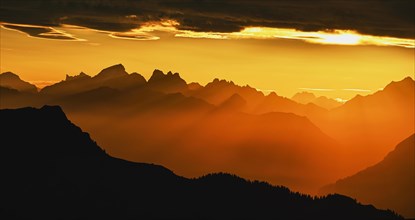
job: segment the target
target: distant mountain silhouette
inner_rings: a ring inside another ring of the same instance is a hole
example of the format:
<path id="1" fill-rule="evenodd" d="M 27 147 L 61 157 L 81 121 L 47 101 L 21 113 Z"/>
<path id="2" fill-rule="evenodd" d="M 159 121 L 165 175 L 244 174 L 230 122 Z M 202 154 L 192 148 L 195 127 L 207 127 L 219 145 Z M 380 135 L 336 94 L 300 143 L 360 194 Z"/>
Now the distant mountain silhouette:
<path id="1" fill-rule="evenodd" d="M 197 90 L 202 88 L 203 86 L 196 82 L 193 82 L 188 84 L 188 89 L 191 90 Z"/>
<path id="2" fill-rule="evenodd" d="M 313 93 L 307 92 L 302 92 L 300 93 L 296 93 L 291 99 L 299 103 L 303 104 L 307 104 L 312 103 L 316 105 L 324 108 L 329 110 L 340 106 L 344 104 L 333 99 L 328 98 L 324 96 L 316 97 Z"/>
<path id="3" fill-rule="evenodd" d="M 174 93 L 183 92 L 187 90 L 187 85 L 186 81 L 181 78 L 178 72 L 173 74 L 173 73 L 169 71 L 166 75 L 161 71 L 156 69 L 148 81 L 148 87 L 152 89 L 157 91 L 161 91 L 167 93 Z"/>
<path id="4" fill-rule="evenodd" d="M 104 87 L 58 99 L 48 104 L 61 105 L 71 119 L 85 129 L 113 155 L 135 161 L 154 162 L 168 166 L 183 176 L 197 176 L 208 172 L 223 171 L 235 173 L 252 179 L 259 178 L 275 183 L 282 183 L 297 190 L 316 194 L 318 188 L 325 183 L 336 180 L 347 173 L 341 173 L 342 152 L 345 149 L 323 133 L 306 118 L 290 113 L 271 113 L 264 115 L 247 114 L 239 111 L 246 103 L 237 93 L 216 107 L 200 99 L 185 96 L 179 93 L 165 94 L 144 87 L 126 91 Z M 211 160 L 209 155 L 220 155 L 221 160 Z M 111 124 L 111 129 L 106 128 Z"/>
<path id="5" fill-rule="evenodd" d="M 46 103 L 46 100 L 42 99 L 38 94 L 36 90 L 34 93 L 32 89 L 31 91 L 33 92 L 23 92 L 19 91 L 16 89 L 0 86 L 0 109 L 9 108 L 19 108 L 25 106 L 31 106 L 35 107 L 39 106 L 40 103 Z"/>
<path id="6" fill-rule="evenodd" d="M 301 104 L 272 92 L 266 95 L 249 86 L 240 86 L 230 81 L 216 79 L 204 86 L 196 83 L 187 84 L 178 74 L 166 73 L 156 70 L 148 81 L 138 74 L 128 74 L 123 66 L 119 64 L 102 70 L 94 78 L 82 73 L 77 76 L 67 76 L 64 81 L 44 88 L 40 93 L 28 93 L 10 89 L 1 93 L 0 108 L 15 108 L 29 106 L 40 107 L 46 104 L 62 106 L 69 118 L 86 130 L 110 153 L 118 157 L 135 161 L 154 162 L 168 166 L 178 173 L 189 177 L 211 172 L 224 171 L 238 174 L 251 179 L 261 179 L 274 183 L 281 183 L 295 190 L 313 193 L 324 184 L 354 173 L 377 162 L 400 141 L 414 132 L 414 81 L 410 78 L 391 84 L 373 95 L 356 97 L 340 107 L 330 110 L 322 108 L 313 103 Z M 217 159 L 211 160 L 213 154 Z"/>
<path id="7" fill-rule="evenodd" d="M 397 145 L 395 149 L 391 152 L 380 162 L 352 176 L 342 179 L 331 185 L 326 186 L 322 189 L 322 193 L 341 193 L 358 199 L 359 201 L 376 205 L 376 207 L 392 209 L 408 218 L 415 218 L 415 134 L 411 136 Z"/>
<path id="8" fill-rule="evenodd" d="M 37 87 L 25 81 L 21 80 L 19 76 L 11 72 L 5 72 L 0 74 L 0 86 L 3 87 L 16 90 L 22 92 L 36 93 L 37 91 Z"/>
<path id="9" fill-rule="evenodd" d="M 213 105 L 220 105 L 236 94 L 246 101 L 244 107 L 238 106 L 235 110 L 249 113 L 260 114 L 270 112 L 289 112 L 304 116 L 311 114 L 324 114 L 326 110 L 313 104 L 305 105 L 297 103 L 289 99 L 273 94 L 266 96 L 264 94 L 249 86 L 239 86 L 230 81 L 216 79 L 204 86 L 194 83 L 189 85 L 182 79 L 178 73 L 169 72 L 165 74 L 160 70 L 155 70 L 147 83 L 144 77 L 137 73 L 128 74 L 123 65 L 118 64 L 104 69 L 95 76 L 92 77 L 82 72 L 78 75 L 72 76 L 66 75 L 66 79 L 58 83 L 42 88 L 37 104 L 34 99 L 31 106 L 35 106 L 39 107 L 48 103 L 54 103 L 55 99 L 60 99 L 64 97 L 97 89 L 101 87 L 106 87 L 121 90 L 127 90 L 139 88 L 144 88 L 164 93 L 181 93 L 185 95 L 201 99 Z M 3 108 L 12 107 L 19 107 L 15 105 L 8 105 L 8 102 L 4 102 Z M 22 103 L 21 107 L 28 106 Z"/>
<path id="10" fill-rule="evenodd" d="M 415 132 L 415 113 L 415 82 L 412 78 L 408 77 L 400 81 L 391 83 L 382 90 L 370 95 L 364 96 L 359 95 L 345 103 L 345 104 L 331 111 L 322 119 L 313 120 L 323 131 L 341 143 L 350 147 L 350 151 L 359 162 L 353 162 L 358 166 L 367 166 L 375 163 L 383 158 L 383 156 L 392 150 L 391 146 L 394 146 L 401 141 Z"/>
<path id="11" fill-rule="evenodd" d="M 248 103 L 238 94 L 233 94 L 233 95 L 223 102 L 218 106 L 220 110 L 221 109 L 240 110 Z"/>
<path id="12" fill-rule="evenodd" d="M 214 105 L 220 105 L 230 98 L 235 94 L 237 94 L 246 101 L 246 103 L 243 108 L 236 109 L 242 111 L 249 113 L 260 114 L 271 112 L 285 112 L 294 113 L 301 116 L 304 116 L 310 113 L 319 114 L 326 112 L 326 110 L 315 105 L 305 105 L 297 103 L 287 98 L 279 96 L 274 92 L 266 96 L 261 92 L 247 85 L 245 86 L 240 86 L 231 81 L 215 79 L 203 87 L 194 87 L 184 94 L 202 99 Z"/>
<path id="13" fill-rule="evenodd" d="M 71 123 L 59 107 L 46 106 L 40 109 L 27 108 L 12 110 L 0 110 L 0 116 L 2 135 L 1 142 L 3 158 L 0 162 L 2 177 L 0 184 L 2 205 L 0 215 L 2 219 L 150 219 L 321 219 L 402 219 L 390 211 L 379 210 L 369 205 L 361 205 L 351 198 L 339 195 L 330 195 L 326 197 L 316 198 L 291 192 L 286 187 L 275 187 L 262 182 L 250 182 L 230 174 L 212 174 L 194 179 L 188 179 L 177 176 L 168 169 L 156 165 L 130 162 L 109 156 L 90 139 L 89 135 Z"/>
<path id="14" fill-rule="evenodd" d="M 108 87 L 116 89 L 128 89 L 144 85 L 146 81 L 144 77 L 137 73 L 128 74 L 125 70 L 124 65 L 118 64 L 104 69 L 94 77 L 91 77 L 82 72 L 76 76 L 69 76 L 67 75 L 65 80 L 60 82 L 53 85 L 47 86 L 41 90 L 42 94 L 51 96 L 56 97 L 77 94 L 75 93 L 87 92 L 85 91 L 96 89 L 100 87 Z"/>
<path id="15" fill-rule="evenodd" d="M 195 97 L 200 98 L 212 104 L 218 105 L 221 104 L 235 94 L 237 94 L 246 101 L 250 105 L 245 107 L 252 108 L 258 103 L 260 99 L 264 97 L 264 95 L 253 88 L 246 86 L 242 87 L 234 84 L 232 81 L 228 81 L 224 80 L 215 79 L 209 83 L 205 86 L 196 87 L 189 91 L 188 94 Z"/>

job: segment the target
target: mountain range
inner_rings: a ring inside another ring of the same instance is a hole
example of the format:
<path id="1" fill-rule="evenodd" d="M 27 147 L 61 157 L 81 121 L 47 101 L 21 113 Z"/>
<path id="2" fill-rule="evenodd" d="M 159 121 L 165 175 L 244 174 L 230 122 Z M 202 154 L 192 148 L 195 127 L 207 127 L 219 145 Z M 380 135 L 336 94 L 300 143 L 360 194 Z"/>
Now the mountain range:
<path id="1" fill-rule="evenodd" d="M 296 191 L 315 195 L 320 187 L 360 171 L 380 161 L 400 142 L 415 132 L 414 124 L 415 82 L 409 77 L 397 82 L 390 83 L 382 90 L 368 96 L 358 96 L 339 106 L 330 108 L 317 103 L 316 99 L 305 93 L 291 99 L 272 93 L 266 95 L 249 86 L 240 86 L 230 81 L 216 79 L 204 86 L 197 83 L 187 83 L 176 73 L 155 70 L 148 81 L 138 73 L 128 74 L 122 64 L 106 68 L 93 77 L 84 73 L 74 76 L 66 76 L 65 80 L 37 91 L 28 92 L 9 85 L 0 87 L 0 108 L 40 107 L 46 104 L 61 106 L 70 119 L 92 135 L 103 149 L 111 155 L 128 160 L 159 164 L 171 168 L 178 175 L 195 178 L 207 173 L 224 172 L 233 173 L 248 179 L 259 179 L 278 185 L 285 185 Z M 378 201 L 369 200 L 374 204 L 383 204 Z M 2 77 L 11 77 L 9 72 Z M 382 208 L 396 208 L 382 205 Z M 300 96 L 310 96 L 303 100 Z M 410 202 L 402 200 L 407 206 Z M 357 198 L 364 198 L 353 194 Z"/>
<path id="2" fill-rule="evenodd" d="M 248 181 L 236 176 L 222 173 L 205 175 L 194 179 L 189 179 L 175 175 L 173 172 L 159 165 L 131 162 L 110 156 L 91 139 L 88 134 L 70 122 L 59 107 L 45 106 L 40 109 L 28 108 L 9 110 L 0 110 L 2 133 L 1 143 L 5 157 L 1 160 L 2 181 L 0 183 L 2 204 L 0 215 L 3 219 L 25 219 L 29 218 L 54 219 L 201 219 L 323 219 L 403 219 L 391 211 L 379 210 L 370 205 L 361 205 L 351 198 L 336 194 L 320 197 L 314 197 L 292 192 L 287 188 L 280 186 L 273 186 L 264 182 Z"/>

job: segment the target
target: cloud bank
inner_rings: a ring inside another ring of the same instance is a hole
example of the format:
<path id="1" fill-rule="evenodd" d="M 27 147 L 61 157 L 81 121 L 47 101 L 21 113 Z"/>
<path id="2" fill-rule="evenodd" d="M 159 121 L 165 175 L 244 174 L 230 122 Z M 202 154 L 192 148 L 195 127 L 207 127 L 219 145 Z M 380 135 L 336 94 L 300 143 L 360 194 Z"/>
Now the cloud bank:
<path id="1" fill-rule="evenodd" d="M 289 28 L 304 31 L 353 30 L 363 34 L 378 36 L 386 36 L 411 39 L 415 38 L 413 22 L 414 17 L 412 11 L 415 7 L 415 1 L 411 0 L 329 0 L 267 0 L 263 1 L 253 0 L 119 0 L 90 0 L 86 1 L 76 0 L 3 0 L 0 9 L 0 21 L 8 23 L 33 25 L 47 27 L 57 27 L 63 24 L 75 25 L 103 31 L 123 33 L 140 28 L 143 24 L 151 22 L 160 22 L 166 20 L 173 20 L 178 22 L 177 29 L 183 31 L 208 32 L 216 32 L 227 33 L 240 31 L 247 27 Z M 18 29 L 31 35 L 39 30 Z M 130 36 L 120 34 L 121 38 Z"/>

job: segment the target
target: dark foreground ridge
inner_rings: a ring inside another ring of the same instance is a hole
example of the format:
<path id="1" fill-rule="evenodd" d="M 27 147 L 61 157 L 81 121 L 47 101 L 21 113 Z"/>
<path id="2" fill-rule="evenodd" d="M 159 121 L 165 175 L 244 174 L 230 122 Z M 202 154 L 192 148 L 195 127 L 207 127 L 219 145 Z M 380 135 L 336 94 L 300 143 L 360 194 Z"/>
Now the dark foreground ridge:
<path id="1" fill-rule="evenodd" d="M 28 108 L 12 110 L 0 110 L 2 160 L 1 158 L 0 171 L 2 175 L 1 188 L 1 202 L 0 219 L 178 219 L 402 219 L 391 211 L 378 210 L 372 206 L 359 204 L 353 199 L 339 195 L 330 195 L 326 197 L 316 198 L 292 192 L 284 187 L 275 187 L 262 182 L 250 182 L 235 176 L 224 174 L 212 174 L 196 179 L 189 179 L 178 176 L 166 168 L 156 165 L 130 162 L 109 156 L 90 139 L 89 135 L 71 123 L 59 107 L 46 106 L 40 109 Z"/>

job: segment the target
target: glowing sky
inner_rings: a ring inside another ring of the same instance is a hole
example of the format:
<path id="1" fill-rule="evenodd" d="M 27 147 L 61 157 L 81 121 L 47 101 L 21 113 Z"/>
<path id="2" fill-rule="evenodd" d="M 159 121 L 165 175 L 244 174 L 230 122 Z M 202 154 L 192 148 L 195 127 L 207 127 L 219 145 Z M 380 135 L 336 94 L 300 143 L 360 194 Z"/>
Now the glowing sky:
<path id="1" fill-rule="evenodd" d="M 174 20 L 164 20 L 160 22 L 148 22 L 138 28 L 123 32 L 97 30 L 73 25 L 62 25 L 58 27 L 7 23 L 3 22 L 1 30 L 1 72 L 10 71 L 17 73 L 25 80 L 30 81 L 40 86 L 64 79 L 65 74 L 74 75 L 82 71 L 90 75 L 94 75 L 107 66 L 119 63 L 124 64 L 129 72 L 138 72 L 148 79 L 154 69 L 178 72 L 188 82 L 198 82 L 204 85 L 216 78 L 231 80 L 240 85 L 248 84 L 265 92 L 274 91 L 281 95 L 289 97 L 298 92 L 307 91 L 334 98 L 349 99 L 358 94 L 369 94 L 383 87 L 391 81 L 414 75 L 414 40 L 395 37 L 382 37 L 363 34 L 349 30 L 311 31 L 306 32 L 288 28 L 248 27 L 236 32 L 210 32 L 183 30 L 176 28 L 181 24 Z"/>

